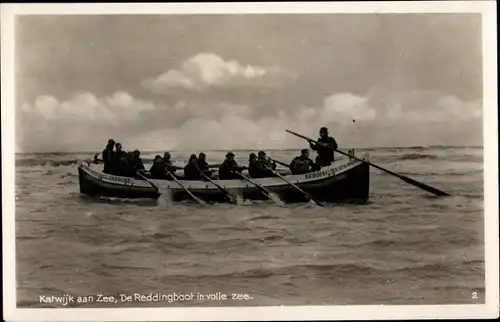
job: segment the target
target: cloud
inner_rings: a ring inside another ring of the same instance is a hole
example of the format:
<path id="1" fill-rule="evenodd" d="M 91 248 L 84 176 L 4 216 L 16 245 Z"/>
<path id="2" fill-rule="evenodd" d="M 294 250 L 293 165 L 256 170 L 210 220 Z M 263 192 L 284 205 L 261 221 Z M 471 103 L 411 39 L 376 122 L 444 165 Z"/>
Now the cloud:
<path id="1" fill-rule="evenodd" d="M 73 151 L 84 150 L 90 147 L 97 147 L 104 138 L 114 134 L 128 133 L 136 135 L 135 122 L 142 119 L 143 114 L 158 108 L 150 102 L 134 98 L 125 92 L 117 92 L 110 96 L 100 98 L 90 93 L 83 93 L 77 94 L 67 101 L 60 101 L 55 97 L 48 95 L 39 96 L 33 103 L 26 103 L 21 106 L 17 117 L 16 138 L 18 146 L 24 151 Z"/>
<path id="2" fill-rule="evenodd" d="M 279 87 L 294 78 L 293 74 L 278 67 L 272 66 L 260 66 L 244 65 L 234 60 L 226 61 L 218 55 L 211 53 L 200 53 L 184 61 L 180 69 L 172 69 L 154 78 L 150 78 L 143 81 L 142 85 L 154 93 L 160 94 L 169 93 L 173 90 L 178 89 L 202 93 L 216 89 L 223 89 L 248 86 L 268 88 Z"/>
<path id="3" fill-rule="evenodd" d="M 336 93 L 329 95 L 317 106 L 290 106 L 286 109 L 275 110 L 264 116 L 254 115 L 252 104 L 242 105 L 216 101 L 201 103 L 193 101 L 179 101 L 173 105 L 159 104 L 148 100 L 136 98 L 125 92 L 118 92 L 106 97 L 101 97 L 88 93 L 81 93 L 66 101 L 61 101 L 51 96 L 40 96 L 31 104 L 22 104 L 18 118 L 16 144 L 24 151 L 51 151 L 100 150 L 110 136 L 123 143 L 127 149 L 160 150 L 179 149 L 195 151 L 217 149 L 245 149 L 254 148 L 273 149 L 299 147 L 304 146 L 304 141 L 286 133 L 287 128 L 315 138 L 319 127 L 327 125 L 342 147 L 397 146 L 420 145 L 459 145 L 482 144 L 482 100 L 464 101 L 455 96 L 435 91 L 410 91 L 395 93 L 379 89 L 374 89 L 362 96 L 351 93 Z"/>

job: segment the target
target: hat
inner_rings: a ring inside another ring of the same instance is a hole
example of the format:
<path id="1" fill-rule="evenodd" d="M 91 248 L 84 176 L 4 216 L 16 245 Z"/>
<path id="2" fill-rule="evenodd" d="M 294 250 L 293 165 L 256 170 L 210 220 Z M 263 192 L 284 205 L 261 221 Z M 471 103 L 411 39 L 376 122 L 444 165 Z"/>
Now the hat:
<path id="1" fill-rule="evenodd" d="M 167 158 L 167 156 L 170 157 L 171 156 L 169 152 L 165 152 L 164 154 L 164 158 Z"/>
<path id="2" fill-rule="evenodd" d="M 205 157 L 206 156 L 205 153 L 201 152 L 200 154 L 199 152 L 199 157 L 203 157 L 201 156 Z"/>
<path id="3" fill-rule="evenodd" d="M 328 134 L 328 129 L 325 127 L 321 127 L 320 132 L 324 132 L 324 133 Z"/>
<path id="4" fill-rule="evenodd" d="M 264 156 L 267 154 L 263 151 L 259 151 L 258 154 L 260 156 Z"/>
<path id="5" fill-rule="evenodd" d="M 252 160 L 252 159 L 257 157 L 255 153 L 250 153 L 249 157 L 249 161 Z"/>
<path id="6" fill-rule="evenodd" d="M 233 152 L 228 152 L 226 155 L 226 157 L 233 156 L 235 156 Z"/>
<path id="7" fill-rule="evenodd" d="M 301 152 L 301 154 L 303 154 L 309 151 L 308 149 L 302 149 Z"/>
<path id="8" fill-rule="evenodd" d="M 108 142 L 108 144 L 115 144 L 115 141 L 113 139 L 109 139 Z"/>
<path id="9" fill-rule="evenodd" d="M 154 161 L 156 161 L 160 159 L 162 159 L 160 155 L 156 155 L 154 159 Z"/>

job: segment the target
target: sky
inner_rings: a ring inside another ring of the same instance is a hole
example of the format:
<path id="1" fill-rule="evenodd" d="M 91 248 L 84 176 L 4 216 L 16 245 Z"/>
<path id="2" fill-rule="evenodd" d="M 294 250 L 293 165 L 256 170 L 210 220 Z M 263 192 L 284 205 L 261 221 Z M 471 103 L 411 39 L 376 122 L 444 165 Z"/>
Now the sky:
<path id="1" fill-rule="evenodd" d="M 16 143 L 16 152 L 46 152 L 101 151 L 110 137 L 122 143 L 125 149 L 156 150 L 215 150 L 300 148 L 305 146 L 304 141 L 284 132 L 289 129 L 316 139 L 320 127 L 327 126 L 341 148 L 362 147 L 446 145 L 482 145 L 482 82 L 481 15 L 467 14 L 281 14 L 276 15 L 109 15 L 47 16 L 18 16 L 15 27 Z"/>

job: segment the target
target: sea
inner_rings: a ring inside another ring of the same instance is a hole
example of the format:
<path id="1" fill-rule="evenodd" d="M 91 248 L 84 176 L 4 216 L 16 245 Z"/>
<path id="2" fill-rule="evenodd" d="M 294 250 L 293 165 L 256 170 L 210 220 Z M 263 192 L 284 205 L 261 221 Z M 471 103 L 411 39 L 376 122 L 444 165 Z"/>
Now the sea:
<path id="1" fill-rule="evenodd" d="M 370 199 L 366 204 L 328 204 L 323 208 L 311 203 L 286 204 L 275 198 L 269 201 L 241 201 L 237 204 L 218 204 L 203 206 L 189 201 L 173 203 L 165 192 L 158 200 L 128 200 L 113 198 L 97 198 L 79 194 L 77 162 L 93 157 L 93 153 L 16 154 L 15 210 L 17 306 L 22 308 L 91 307 L 190 307 L 195 306 L 364 305 L 477 304 L 484 303 L 485 287 L 483 176 L 483 147 L 427 147 L 356 149 L 357 157 L 367 153 L 372 163 L 450 193 L 451 197 L 436 197 L 380 170 L 371 167 Z M 299 150 L 266 151 L 269 156 L 286 163 L 299 154 Z M 170 151 L 177 165 L 184 165 L 192 151 Z M 205 151 L 210 164 L 222 161 L 226 151 Z M 246 165 L 250 151 L 234 151 L 239 163 Z M 163 155 L 163 151 L 142 152 L 147 168 L 157 153 Z"/>

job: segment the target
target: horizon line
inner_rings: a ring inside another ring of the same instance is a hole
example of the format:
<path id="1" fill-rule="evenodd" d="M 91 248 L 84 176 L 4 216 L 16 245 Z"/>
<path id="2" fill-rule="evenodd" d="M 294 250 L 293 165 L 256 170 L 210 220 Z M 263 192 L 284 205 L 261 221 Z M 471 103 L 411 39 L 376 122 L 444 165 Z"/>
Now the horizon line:
<path id="1" fill-rule="evenodd" d="M 412 146 L 387 146 L 365 147 L 355 147 L 343 148 L 339 150 L 357 149 L 361 150 L 374 149 L 400 149 L 423 148 L 437 148 L 441 147 L 446 148 L 484 148 L 484 145 L 417 145 Z M 103 151 L 89 150 L 85 150 L 83 151 L 20 151 L 16 151 L 15 154 L 65 154 L 88 153 L 100 153 Z M 244 149 L 205 149 L 204 151 L 218 152 L 237 151 L 258 151 L 262 150 L 271 151 L 282 151 L 299 150 L 303 148 L 288 148 L 276 149 L 254 148 L 246 148 Z M 163 151 L 174 152 L 189 152 L 195 149 L 158 149 L 156 150 L 140 150 L 141 153 L 150 153 Z"/>

